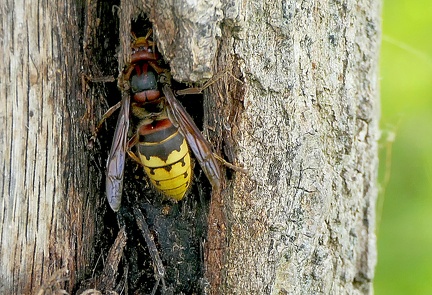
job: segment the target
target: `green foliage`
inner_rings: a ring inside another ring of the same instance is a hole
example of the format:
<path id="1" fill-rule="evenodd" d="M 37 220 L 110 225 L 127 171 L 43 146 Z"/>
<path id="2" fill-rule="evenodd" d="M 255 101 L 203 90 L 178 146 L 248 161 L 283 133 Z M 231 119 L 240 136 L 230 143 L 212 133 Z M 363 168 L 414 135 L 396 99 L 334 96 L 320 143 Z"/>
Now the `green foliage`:
<path id="1" fill-rule="evenodd" d="M 374 285 L 376 295 L 391 294 L 432 294 L 432 37 L 432 1 L 428 0 L 409 1 L 405 0 L 389 0 L 384 2 L 383 13 L 383 38 L 381 54 L 381 106 L 382 110 L 381 127 L 383 134 L 395 134 L 395 139 L 393 143 L 384 135 L 381 142 L 380 159 L 380 175 L 379 179 L 382 191 L 379 198 L 377 214 L 378 260 Z"/>

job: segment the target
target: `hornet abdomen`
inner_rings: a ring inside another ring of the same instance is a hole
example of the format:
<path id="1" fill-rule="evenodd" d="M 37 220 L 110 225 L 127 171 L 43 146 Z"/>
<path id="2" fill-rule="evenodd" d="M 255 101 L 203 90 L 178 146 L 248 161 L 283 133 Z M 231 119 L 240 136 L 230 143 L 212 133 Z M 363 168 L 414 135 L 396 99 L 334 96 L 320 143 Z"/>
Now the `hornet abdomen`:
<path id="1" fill-rule="evenodd" d="M 156 120 L 149 124 L 143 125 L 138 129 L 139 137 L 137 148 L 137 153 L 140 160 L 144 167 L 145 171 L 155 188 L 164 194 L 176 200 L 181 200 L 186 193 L 190 185 L 192 176 L 191 162 L 189 149 L 186 141 L 183 136 L 168 118 L 160 120 Z"/>

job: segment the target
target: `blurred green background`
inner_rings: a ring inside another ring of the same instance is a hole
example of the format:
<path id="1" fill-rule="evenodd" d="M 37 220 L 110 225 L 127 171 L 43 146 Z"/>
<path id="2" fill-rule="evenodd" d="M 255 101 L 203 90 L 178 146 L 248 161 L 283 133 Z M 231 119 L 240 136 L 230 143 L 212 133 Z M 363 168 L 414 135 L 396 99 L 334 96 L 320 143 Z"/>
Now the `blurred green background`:
<path id="1" fill-rule="evenodd" d="M 380 74 L 381 82 L 381 122 L 382 138 L 380 142 L 380 170 L 379 179 L 381 187 L 377 210 L 378 260 L 374 285 L 375 295 L 392 294 L 432 294 L 432 0 L 386 0 L 383 5 L 383 38 L 381 48 Z"/>

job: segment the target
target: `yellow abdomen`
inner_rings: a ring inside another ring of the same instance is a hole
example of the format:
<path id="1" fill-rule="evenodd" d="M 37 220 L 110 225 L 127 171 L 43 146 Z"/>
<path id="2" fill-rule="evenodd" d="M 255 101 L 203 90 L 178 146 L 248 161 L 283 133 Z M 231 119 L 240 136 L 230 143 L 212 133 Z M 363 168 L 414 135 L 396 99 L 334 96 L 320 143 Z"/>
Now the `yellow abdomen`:
<path id="1" fill-rule="evenodd" d="M 175 126 L 164 121 L 150 129 L 148 125 L 141 128 L 139 142 L 137 146 L 138 151 L 138 155 L 144 167 L 145 171 L 155 188 L 167 196 L 175 200 L 181 200 L 186 193 L 190 185 L 192 177 L 191 161 L 189 149 L 186 141 Z"/>

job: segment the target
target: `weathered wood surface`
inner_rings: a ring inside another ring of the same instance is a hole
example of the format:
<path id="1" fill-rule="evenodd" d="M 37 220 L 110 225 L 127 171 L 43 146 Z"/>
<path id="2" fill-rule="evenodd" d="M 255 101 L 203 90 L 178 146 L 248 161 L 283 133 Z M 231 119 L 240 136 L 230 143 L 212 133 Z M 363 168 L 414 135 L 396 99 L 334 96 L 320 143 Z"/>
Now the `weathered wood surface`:
<path id="1" fill-rule="evenodd" d="M 91 259 L 94 234 L 93 205 L 87 198 L 93 190 L 89 184 L 88 160 L 85 151 L 85 141 L 79 124 L 85 104 L 80 96 L 81 86 L 79 14 L 82 8 L 76 6 L 75 1 L 23 1 L 6 0 L 2 2 L 0 16 L 2 56 L 0 76 L 0 94 L 2 106 L 0 112 L 1 132 L 0 136 L 1 148 L 0 157 L 1 161 L 0 246 L 0 294 L 28 294 L 46 290 L 70 289 L 84 272 L 90 269 L 88 263 Z"/>

